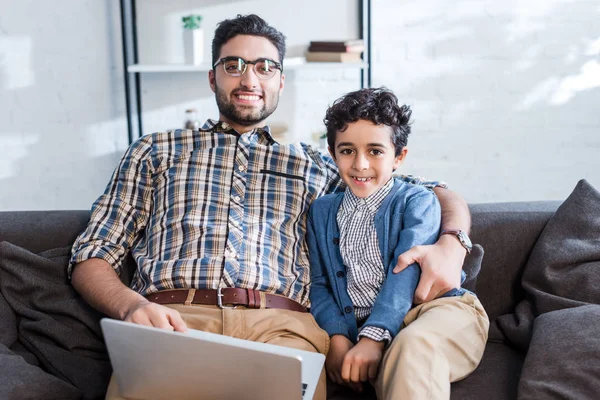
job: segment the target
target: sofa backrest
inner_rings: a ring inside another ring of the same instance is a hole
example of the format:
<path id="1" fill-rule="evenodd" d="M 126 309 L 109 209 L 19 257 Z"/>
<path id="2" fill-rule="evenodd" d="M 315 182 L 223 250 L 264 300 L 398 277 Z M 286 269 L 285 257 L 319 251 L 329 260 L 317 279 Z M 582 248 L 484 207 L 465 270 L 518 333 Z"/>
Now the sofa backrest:
<path id="1" fill-rule="evenodd" d="M 477 293 L 492 320 L 497 316 L 511 312 L 524 295 L 520 284 L 522 272 L 533 247 L 542 230 L 561 202 L 524 202 L 522 203 L 494 203 L 469 205 L 472 215 L 472 230 L 471 237 L 474 243 L 480 243 L 484 248 L 485 254 L 477 284 Z M 49 249 L 71 245 L 77 236 L 85 227 L 90 216 L 90 211 L 16 211 L 14 212 L 0 212 L 0 241 L 8 241 L 36 253 Z"/>
<path id="2" fill-rule="evenodd" d="M 90 211 L 72 210 L 65 211 L 24 211 L 0 212 L 0 241 L 7 241 L 36 253 L 55 248 L 70 246 L 81 231 L 85 228 L 90 216 Z"/>

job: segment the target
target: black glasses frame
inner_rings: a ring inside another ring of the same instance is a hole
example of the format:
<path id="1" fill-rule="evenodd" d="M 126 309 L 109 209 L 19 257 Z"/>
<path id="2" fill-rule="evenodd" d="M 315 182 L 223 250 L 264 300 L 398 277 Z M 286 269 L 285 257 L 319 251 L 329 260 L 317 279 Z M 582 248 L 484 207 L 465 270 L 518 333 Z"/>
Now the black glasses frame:
<path id="1" fill-rule="evenodd" d="M 267 61 L 273 64 L 274 68 L 279 70 L 283 72 L 282 64 L 278 62 L 268 58 L 260 58 L 253 61 L 248 61 L 240 57 L 234 56 L 229 56 L 220 59 L 212 65 L 214 70 L 219 64 L 223 64 L 223 69 L 226 74 L 230 76 L 236 76 L 230 74 L 225 68 L 225 62 L 230 61 L 242 61 L 243 69 L 239 76 L 242 76 L 247 70 L 248 64 L 252 64 L 255 73 L 259 79 L 266 80 L 271 79 L 275 74 L 269 77 L 264 77 L 256 71 L 256 65 L 261 62 Z"/>

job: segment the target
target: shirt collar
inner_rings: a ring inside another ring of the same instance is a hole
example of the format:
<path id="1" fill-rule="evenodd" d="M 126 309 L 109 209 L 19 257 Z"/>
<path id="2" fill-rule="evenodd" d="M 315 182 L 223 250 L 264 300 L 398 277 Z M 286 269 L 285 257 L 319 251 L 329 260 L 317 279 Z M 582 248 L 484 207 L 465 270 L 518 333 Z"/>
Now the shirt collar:
<path id="1" fill-rule="evenodd" d="M 239 132 L 238 132 L 225 122 L 209 119 L 207 119 L 202 127 L 203 130 L 209 130 L 222 133 L 228 134 L 232 134 L 237 136 L 241 136 Z M 278 143 L 273 139 L 270 130 L 270 128 L 267 124 L 263 127 L 258 127 L 251 131 L 245 133 L 245 134 L 252 135 L 257 134 L 265 139 L 270 144 Z"/>
<path id="2" fill-rule="evenodd" d="M 359 198 L 347 187 L 344 193 L 344 198 L 342 204 L 342 208 L 345 213 L 353 213 L 356 209 L 366 207 L 372 213 L 376 213 L 386 197 L 390 192 L 394 184 L 394 180 L 392 177 L 386 184 L 377 191 L 366 198 Z"/>

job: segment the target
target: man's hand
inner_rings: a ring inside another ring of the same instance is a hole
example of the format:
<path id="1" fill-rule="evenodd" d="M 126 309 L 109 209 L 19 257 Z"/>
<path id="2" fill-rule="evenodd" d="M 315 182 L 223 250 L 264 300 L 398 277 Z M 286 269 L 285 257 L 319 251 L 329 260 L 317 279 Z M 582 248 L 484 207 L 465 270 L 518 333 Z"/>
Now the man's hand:
<path id="1" fill-rule="evenodd" d="M 418 304 L 435 299 L 452 289 L 460 286 L 462 266 L 466 255 L 466 251 L 457 239 L 451 235 L 442 235 L 434 245 L 430 245 L 416 246 L 398 256 L 398 262 L 393 272 L 398 273 L 415 262 L 419 264 L 421 269 L 421 275 L 420 280 L 415 292 L 414 303 Z"/>
<path id="2" fill-rule="evenodd" d="M 343 361 L 341 376 L 344 381 L 350 383 L 361 383 L 369 380 L 374 381 L 377 376 L 378 370 L 382 357 L 385 342 L 378 342 L 368 338 L 361 338 L 357 344 L 351 349 L 347 353 Z"/>
<path id="3" fill-rule="evenodd" d="M 124 320 L 128 322 L 164 329 L 181 332 L 187 332 L 187 327 L 180 315 L 178 311 L 149 301 L 145 299 L 135 304 L 126 312 Z"/>
<path id="4" fill-rule="evenodd" d="M 349 339 L 342 335 L 335 335 L 331 337 L 330 344 L 330 348 L 325 361 L 327 375 L 332 382 L 342 385 L 350 386 L 354 391 L 362 391 L 362 384 L 349 384 L 343 380 L 341 376 L 342 365 L 346 354 L 355 346 Z"/>
<path id="5" fill-rule="evenodd" d="M 109 263 L 102 259 L 92 258 L 77 265 L 74 269 L 72 275 L 72 283 L 75 288 L 89 304 L 101 312 L 113 318 L 148 326 L 184 332 L 188 329 L 186 325 L 177 311 L 149 301 L 138 293 L 132 290 L 123 284 Z"/>

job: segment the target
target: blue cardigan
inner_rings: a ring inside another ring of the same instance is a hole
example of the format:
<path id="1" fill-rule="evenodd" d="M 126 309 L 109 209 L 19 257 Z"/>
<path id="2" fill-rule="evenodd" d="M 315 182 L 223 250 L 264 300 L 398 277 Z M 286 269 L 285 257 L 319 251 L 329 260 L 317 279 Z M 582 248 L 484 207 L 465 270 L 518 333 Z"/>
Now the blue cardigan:
<path id="1" fill-rule="evenodd" d="M 397 180 L 375 216 L 376 231 L 386 276 L 371 313 L 363 325 L 378 327 L 388 330 L 393 338 L 398 334 L 404 318 L 412 305 L 415 290 L 420 277 L 420 267 L 415 263 L 396 275 L 392 272 L 399 255 L 414 246 L 435 243 L 439 234 L 441 214 L 439 202 L 431 189 Z M 320 197 L 312 205 L 308 216 L 307 241 L 310 256 L 311 282 L 310 296 L 312 313 L 320 327 L 327 331 L 330 336 L 338 334 L 345 336 L 353 342 L 357 341 L 358 329 L 352 302 L 347 292 L 346 268 L 343 263 L 339 247 L 339 230 L 337 222 L 337 213 L 343 199 L 343 192 Z"/>

